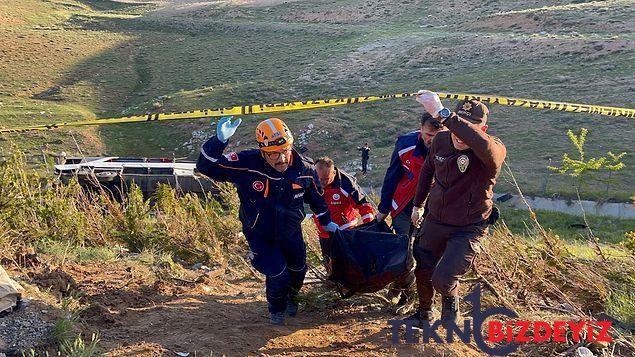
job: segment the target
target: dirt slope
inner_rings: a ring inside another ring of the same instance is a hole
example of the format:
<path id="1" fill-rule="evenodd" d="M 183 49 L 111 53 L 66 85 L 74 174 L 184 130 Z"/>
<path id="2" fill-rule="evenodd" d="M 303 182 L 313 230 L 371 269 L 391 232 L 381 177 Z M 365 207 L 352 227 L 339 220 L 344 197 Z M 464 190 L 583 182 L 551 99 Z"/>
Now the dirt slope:
<path id="1" fill-rule="evenodd" d="M 475 347 L 455 343 L 450 346 L 438 345 L 392 345 L 388 320 L 398 318 L 391 313 L 391 308 L 371 298 L 337 299 L 319 284 L 306 284 L 302 294 L 306 300 L 301 305 L 301 311 L 297 318 L 289 318 L 285 326 L 269 325 L 263 283 L 255 279 L 247 280 L 226 281 L 226 277 L 204 278 L 198 283 L 184 282 L 192 278 L 150 281 L 148 271 L 128 262 L 117 262 L 67 265 L 62 269 L 45 269 L 41 267 L 29 272 L 32 282 L 43 291 L 49 291 L 59 297 L 78 296 L 82 306 L 79 319 L 85 337 L 99 330 L 101 350 L 109 356 L 146 356 L 173 355 L 177 352 L 187 352 L 191 355 L 220 355 L 233 356 L 256 355 L 324 355 L 371 356 L 424 354 L 429 356 L 444 355 L 470 356 L 481 355 Z M 31 305 L 37 312 L 50 310 L 43 301 Z M 19 275 L 19 271 L 12 271 L 13 276 Z"/>

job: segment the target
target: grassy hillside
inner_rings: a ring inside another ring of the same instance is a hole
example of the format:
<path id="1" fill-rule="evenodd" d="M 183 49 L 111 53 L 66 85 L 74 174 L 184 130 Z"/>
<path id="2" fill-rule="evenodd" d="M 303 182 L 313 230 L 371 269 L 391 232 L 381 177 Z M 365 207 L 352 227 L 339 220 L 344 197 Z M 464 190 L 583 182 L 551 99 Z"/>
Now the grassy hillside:
<path id="1" fill-rule="evenodd" d="M 629 94 L 633 92 L 634 10 L 633 1 L 490 1 L 467 5 L 457 1 L 377 1 L 373 0 L 281 1 L 158 1 L 153 3 L 67 0 L 10 0 L 0 3 L 0 126 L 10 126 L 144 113 L 148 111 L 178 111 L 201 108 L 304 99 L 414 91 L 421 88 L 454 92 L 468 92 L 633 107 Z M 508 147 L 508 162 L 521 186 L 528 193 L 540 193 L 549 157 L 556 161 L 564 151 L 574 152 L 564 133 L 569 129 L 589 128 L 588 153 L 593 156 L 631 150 L 633 121 L 628 119 L 493 106 L 491 132 L 501 137 Z M 374 147 L 369 175 L 360 181 L 366 186 L 380 186 L 396 135 L 416 128 L 420 108 L 412 99 L 391 102 L 282 114 L 298 137 L 302 133 L 311 156 L 332 155 L 343 167 L 353 167 L 359 153 L 353 148 L 367 140 Z M 81 129 L 75 137 L 85 154 L 196 156 L 198 130 L 210 131 L 206 120 L 184 122 L 114 125 Z M 0 138 L 2 148 L 12 139 L 38 157 L 41 145 L 73 153 L 76 145 L 67 130 Z M 601 183 L 587 189 L 586 196 L 630 197 L 635 183 L 634 158 L 630 152 L 625 159 L 626 167 L 609 190 Z M 234 142 L 242 148 L 251 146 L 253 129 L 262 117 L 252 116 L 246 119 Z M 551 176 L 546 192 L 573 195 L 572 182 Z M 499 191 L 513 189 L 507 176 L 502 177 Z"/>

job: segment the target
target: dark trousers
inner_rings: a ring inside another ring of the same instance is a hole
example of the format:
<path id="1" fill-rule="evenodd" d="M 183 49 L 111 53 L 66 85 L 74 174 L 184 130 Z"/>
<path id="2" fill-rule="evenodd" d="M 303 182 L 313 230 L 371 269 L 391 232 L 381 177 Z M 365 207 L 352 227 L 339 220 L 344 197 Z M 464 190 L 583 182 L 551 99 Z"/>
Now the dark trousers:
<path id="1" fill-rule="evenodd" d="M 296 299 L 301 288 L 307 271 L 306 265 L 302 268 L 297 270 L 287 267 L 280 275 L 272 277 L 268 276 L 267 275 L 265 284 L 266 288 L 266 296 L 268 304 L 268 310 L 272 313 L 284 312 L 286 309 L 288 301 Z"/>
<path id="2" fill-rule="evenodd" d="M 362 171 L 365 175 L 366 171 L 367 173 L 368 158 L 362 158 Z"/>
<path id="3" fill-rule="evenodd" d="M 480 243 L 488 233 L 488 227 L 484 224 L 475 224 L 464 226 L 450 226 L 436 223 L 428 216 L 423 222 L 415 240 L 413 252 L 416 263 L 415 273 L 420 309 L 431 309 L 435 290 L 443 296 L 458 296 L 458 279 L 468 271 L 480 249 Z"/>
<path id="4" fill-rule="evenodd" d="M 248 240 L 252 253 L 251 262 L 255 269 L 266 276 L 266 296 L 268 304 L 268 308 L 271 313 L 276 313 L 285 311 L 288 300 L 296 298 L 302 286 L 307 271 L 306 262 L 306 248 L 300 228 L 296 232 L 287 237 L 282 237 L 274 241 L 263 239 L 260 237 Z"/>
<path id="5" fill-rule="evenodd" d="M 411 201 L 404 208 L 397 216 L 392 218 L 392 226 L 394 230 L 397 234 L 406 235 L 410 233 L 411 220 L 411 216 L 413 205 Z"/>
<path id="6" fill-rule="evenodd" d="M 397 216 L 392 218 L 392 225 L 393 229 L 397 234 L 409 236 L 411 223 L 410 215 L 413 206 L 410 202 Z M 394 292 L 399 291 L 406 291 L 410 289 L 415 281 L 415 276 L 412 271 L 414 263 L 411 256 L 409 259 L 409 264 L 408 268 L 410 273 L 402 279 L 396 281 L 391 285 L 390 290 Z"/>

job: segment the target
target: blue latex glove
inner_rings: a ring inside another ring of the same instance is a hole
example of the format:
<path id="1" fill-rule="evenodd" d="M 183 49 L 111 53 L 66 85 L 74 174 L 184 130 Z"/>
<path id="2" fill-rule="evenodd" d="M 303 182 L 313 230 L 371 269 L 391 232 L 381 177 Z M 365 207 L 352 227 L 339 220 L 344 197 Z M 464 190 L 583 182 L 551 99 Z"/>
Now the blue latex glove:
<path id="1" fill-rule="evenodd" d="M 217 125 L 217 137 L 221 142 L 226 143 L 231 136 L 236 132 L 238 126 L 241 124 L 242 120 L 239 118 L 232 122 L 231 120 L 234 116 L 228 116 L 226 117 L 221 117 Z"/>
<path id="2" fill-rule="evenodd" d="M 340 229 L 339 225 L 333 222 L 331 222 L 327 225 L 322 227 L 328 232 L 335 232 L 335 231 Z"/>

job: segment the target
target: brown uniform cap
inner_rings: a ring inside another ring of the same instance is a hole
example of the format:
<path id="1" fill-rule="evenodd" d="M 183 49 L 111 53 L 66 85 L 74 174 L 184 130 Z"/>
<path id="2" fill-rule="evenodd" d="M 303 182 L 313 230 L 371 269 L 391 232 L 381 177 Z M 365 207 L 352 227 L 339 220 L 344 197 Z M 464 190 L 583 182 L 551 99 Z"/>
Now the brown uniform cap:
<path id="1" fill-rule="evenodd" d="M 487 123 L 489 111 L 486 105 L 479 101 L 473 99 L 471 100 L 465 100 L 459 103 L 455 109 L 455 113 L 462 118 L 467 120 L 475 124 L 483 124 Z"/>

